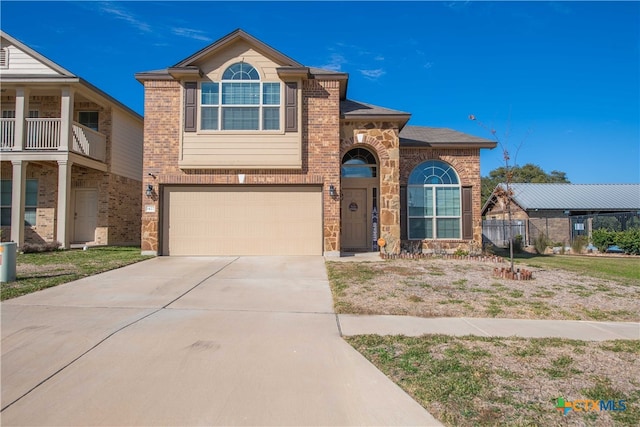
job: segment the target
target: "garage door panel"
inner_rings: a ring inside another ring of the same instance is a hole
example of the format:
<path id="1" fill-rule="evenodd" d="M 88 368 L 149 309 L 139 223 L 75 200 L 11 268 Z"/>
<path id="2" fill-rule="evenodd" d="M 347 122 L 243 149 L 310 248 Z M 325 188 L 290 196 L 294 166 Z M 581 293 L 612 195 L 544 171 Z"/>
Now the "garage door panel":
<path id="1" fill-rule="evenodd" d="M 202 187 L 165 187 L 163 208 L 164 212 L 163 252 L 172 255 L 322 255 L 322 195 L 320 187 Z"/>

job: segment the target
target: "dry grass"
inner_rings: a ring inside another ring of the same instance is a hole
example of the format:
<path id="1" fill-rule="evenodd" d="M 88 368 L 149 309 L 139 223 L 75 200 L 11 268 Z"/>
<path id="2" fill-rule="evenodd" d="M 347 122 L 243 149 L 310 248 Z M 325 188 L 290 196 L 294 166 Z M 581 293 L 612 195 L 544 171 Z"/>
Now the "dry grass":
<path id="1" fill-rule="evenodd" d="M 640 321 L 640 283 L 633 280 L 617 280 L 598 278 L 575 272 L 554 268 L 531 267 L 535 280 L 529 281 L 512 281 L 493 277 L 492 272 L 496 264 L 465 260 L 446 260 L 435 258 L 419 260 L 394 260 L 370 262 L 328 262 L 327 266 L 334 297 L 336 313 L 409 315 L 423 317 L 491 317 L 525 319 L 543 319 L 617 321 Z"/>

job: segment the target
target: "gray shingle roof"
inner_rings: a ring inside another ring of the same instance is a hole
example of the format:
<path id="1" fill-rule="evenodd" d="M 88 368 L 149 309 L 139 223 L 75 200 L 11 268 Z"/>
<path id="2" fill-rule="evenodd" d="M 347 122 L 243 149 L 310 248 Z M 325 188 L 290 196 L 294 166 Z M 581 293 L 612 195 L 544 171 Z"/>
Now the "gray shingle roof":
<path id="1" fill-rule="evenodd" d="M 521 207 L 526 210 L 535 209 L 551 209 L 597 211 L 629 211 L 640 210 L 640 184 L 578 184 L 514 183 L 511 186 L 514 195 L 513 200 Z"/>
<path id="2" fill-rule="evenodd" d="M 340 102 L 340 114 L 348 118 L 350 116 L 370 116 L 393 115 L 405 115 L 409 116 L 411 114 L 404 112 L 390 109 L 356 101 L 345 99 Z"/>
<path id="3" fill-rule="evenodd" d="M 400 132 L 400 147 L 427 147 L 441 145 L 445 145 L 449 146 L 454 145 L 473 145 L 482 148 L 493 148 L 497 145 L 495 141 L 489 140 L 446 128 L 439 128 L 419 126 L 405 126 Z"/>

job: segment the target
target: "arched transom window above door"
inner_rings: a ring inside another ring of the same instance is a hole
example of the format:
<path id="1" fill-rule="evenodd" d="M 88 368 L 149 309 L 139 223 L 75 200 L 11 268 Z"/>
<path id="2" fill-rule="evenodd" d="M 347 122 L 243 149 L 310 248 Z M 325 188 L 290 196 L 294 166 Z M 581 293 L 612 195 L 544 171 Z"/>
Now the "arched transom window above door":
<path id="1" fill-rule="evenodd" d="M 377 163 L 374 155 L 369 151 L 363 148 L 356 148 L 347 152 L 342 159 L 341 176 L 344 178 L 373 178 L 377 177 Z"/>
<path id="2" fill-rule="evenodd" d="M 407 189 L 408 235 L 409 239 L 461 239 L 461 189 L 458 175 L 452 166 L 444 162 L 436 160 L 428 160 L 415 167 L 409 176 Z"/>

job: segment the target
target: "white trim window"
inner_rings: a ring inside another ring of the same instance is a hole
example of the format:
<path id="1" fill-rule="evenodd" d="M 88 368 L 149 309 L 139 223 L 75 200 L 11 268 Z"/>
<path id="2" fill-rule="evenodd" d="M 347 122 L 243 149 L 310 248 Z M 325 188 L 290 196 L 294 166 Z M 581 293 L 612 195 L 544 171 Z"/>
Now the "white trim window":
<path id="1" fill-rule="evenodd" d="M 458 176 L 453 167 L 444 162 L 435 160 L 429 160 L 418 165 L 410 174 L 407 187 L 408 237 L 413 240 L 432 239 L 461 239 L 461 189 Z"/>
<path id="2" fill-rule="evenodd" d="M 248 63 L 238 62 L 228 67 L 223 74 L 221 82 L 201 82 L 200 87 L 201 94 L 200 99 L 201 107 L 200 130 L 280 130 L 281 86 L 279 82 L 262 82 L 256 69 Z"/>

